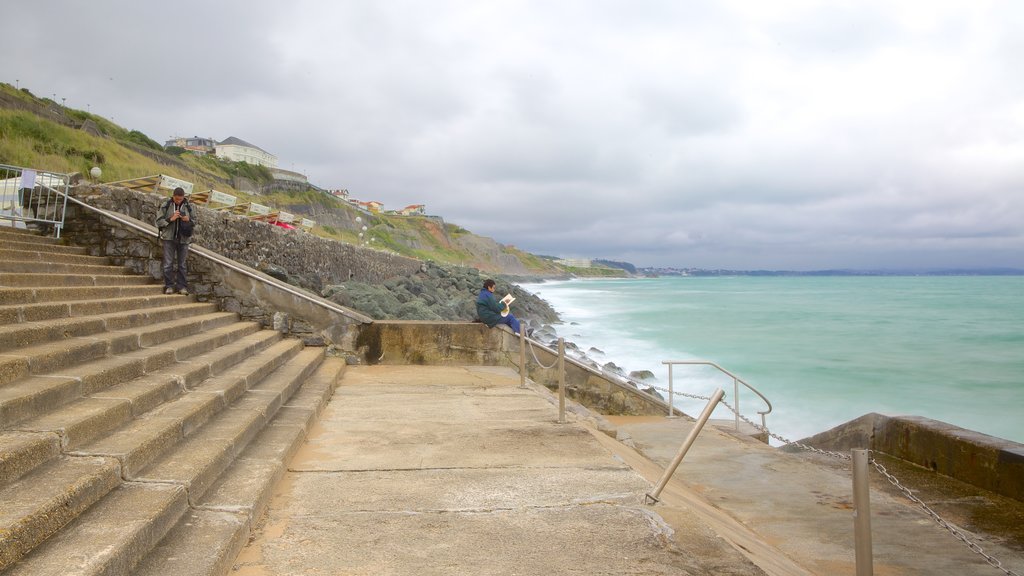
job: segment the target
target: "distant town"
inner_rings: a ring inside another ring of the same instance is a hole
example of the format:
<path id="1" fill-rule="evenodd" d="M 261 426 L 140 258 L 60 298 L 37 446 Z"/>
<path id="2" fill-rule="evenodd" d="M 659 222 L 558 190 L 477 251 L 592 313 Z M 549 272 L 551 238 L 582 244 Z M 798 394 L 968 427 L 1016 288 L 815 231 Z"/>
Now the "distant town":
<path id="1" fill-rule="evenodd" d="M 265 167 L 270 171 L 276 181 L 295 182 L 306 185 L 313 189 L 346 202 L 367 213 L 409 216 L 422 216 L 426 214 L 425 204 L 412 204 L 399 209 L 386 210 L 383 203 L 376 201 L 364 201 L 353 198 L 347 189 L 324 189 L 310 183 L 304 174 L 279 168 L 277 156 L 255 145 L 233 136 L 219 142 L 212 138 L 195 136 L 189 137 L 175 137 L 165 141 L 164 148 L 181 148 L 197 155 L 212 155 L 223 159 Z"/>

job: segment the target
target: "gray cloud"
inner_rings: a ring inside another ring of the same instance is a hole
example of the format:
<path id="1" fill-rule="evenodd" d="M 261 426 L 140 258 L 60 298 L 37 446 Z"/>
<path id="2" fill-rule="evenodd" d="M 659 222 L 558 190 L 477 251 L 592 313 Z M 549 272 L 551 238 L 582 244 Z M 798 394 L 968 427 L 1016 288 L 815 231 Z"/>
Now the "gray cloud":
<path id="1" fill-rule="evenodd" d="M 93 110 L 161 141 L 171 135 L 240 136 L 277 154 L 282 167 L 303 171 L 319 186 L 347 188 L 357 196 L 397 207 L 416 202 L 471 230 L 538 253 L 625 259 L 641 264 L 742 268 L 1024 266 L 1024 79 L 1017 73 L 1024 35 L 1024 7 L 1008 0 L 988 3 L 872 1 L 849 4 L 790 2 L 525 2 L 489 4 L 456 1 L 355 3 L 183 2 L 168 4 L 15 0 L 4 7 L 10 25 L 0 39 L 1 53 L 22 55 L 5 61 L 3 79 Z"/>

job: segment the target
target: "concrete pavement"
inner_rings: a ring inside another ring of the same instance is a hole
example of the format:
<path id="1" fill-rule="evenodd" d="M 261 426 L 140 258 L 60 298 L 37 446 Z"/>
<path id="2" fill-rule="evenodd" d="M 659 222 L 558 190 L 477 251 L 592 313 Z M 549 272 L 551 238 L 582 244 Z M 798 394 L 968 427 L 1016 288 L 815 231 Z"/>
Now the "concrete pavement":
<path id="1" fill-rule="evenodd" d="M 627 449 L 582 421 L 557 424 L 557 409 L 545 388 L 520 389 L 518 376 L 510 369 L 487 367 L 374 366 L 349 368 L 318 425 L 276 491 L 265 521 L 234 565 L 238 575 L 349 574 L 765 574 L 687 506 L 644 506 L 643 497 L 652 484 L 607 447 Z"/>
<path id="2" fill-rule="evenodd" d="M 738 520 L 812 573 L 826 575 L 855 574 L 853 528 L 852 475 L 850 462 L 805 452 L 789 453 L 729 431 L 731 424 L 720 427 L 706 426 L 674 476 L 714 508 Z M 893 490 L 891 484 L 871 468 L 871 509 L 875 575 L 903 575 L 998 576 L 1007 573 L 988 564 L 984 558 L 966 547 L 910 501 Z M 959 527 L 988 553 L 1003 562 L 1005 568 L 1024 575 L 1024 504 L 906 465 L 880 459 L 889 470 L 948 521 Z M 611 417 L 607 418 L 647 457 L 662 466 L 670 462 L 694 423 L 687 420 L 650 417 Z"/>

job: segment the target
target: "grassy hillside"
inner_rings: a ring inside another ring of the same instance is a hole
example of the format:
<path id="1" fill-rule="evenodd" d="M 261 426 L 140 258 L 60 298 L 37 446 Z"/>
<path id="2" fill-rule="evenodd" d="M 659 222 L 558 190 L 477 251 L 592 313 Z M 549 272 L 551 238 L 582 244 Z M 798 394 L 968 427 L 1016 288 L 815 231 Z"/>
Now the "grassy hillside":
<path id="1" fill-rule="evenodd" d="M 420 259 L 474 267 L 497 274 L 558 276 L 567 274 L 565 270 L 549 261 L 482 237 L 438 218 L 366 214 L 347 203 L 313 189 L 256 195 L 243 193 L 232 186 L 235 177 L 243 177 L 259 185 L 273 181 L 270 171 L 261 167 L 193 154 L 182 149 L 166 149 L 141 132 L 124 128 L 100 116 L 62 106 L 48 98 L 38 98 L 28 91 L 0 82 L 0 164 L 28 167 L 55 172 L 88 174 L 93 165 L 102 168 L 102 181 L 111 182 L 158 174 L 162 174 L 193 182 L 196 190 L 214 189 L 235 195 L 242 201 L 253 201 L 308 217 L 319 222 L 313 233 L 343 242 L 358 243 Z M 363 225 L 368 228 L 361 240 L 358 235 Z"/>

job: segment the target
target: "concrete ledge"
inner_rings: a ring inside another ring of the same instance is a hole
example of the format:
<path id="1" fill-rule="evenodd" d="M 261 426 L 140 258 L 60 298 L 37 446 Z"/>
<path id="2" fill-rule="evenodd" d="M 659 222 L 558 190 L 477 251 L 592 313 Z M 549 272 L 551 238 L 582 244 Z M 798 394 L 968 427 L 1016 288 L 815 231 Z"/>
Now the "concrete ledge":
<path id="1" fill-rule="evenodd" d="M 485 324 L 469 322 L 389 321 L 376 321 L 372 324 L 361 326 L 355 343 L 363 362 L 370 364 L 405 365 L 479 365 L 506 366 L 518 369 L 520 338 L 505 327 L 488 328 Z M 567 357 L 565 363 L 567 396 L 589 408 L 603 414 L 627 414 L 634 415 L 667 414 L 667 403 Z M 527 372 L 530 379 L 553 389 L 558 388 L 558 375 L 556 369 L 542 369 L 533 359 L 533 354 L 527 351 Z M 527 341 L 542 364 L 550 365 L 557 360 L 556 352 L 533 340 Z"/>
<path id="2" fill-rule="evenodd" d="M 812 446 L 830 450 L 871 449 L 926 468 L 961 481 L 1024 502 L 1024 444 L 998 438 L 920 416 L 890 416 L 872 413 L 801 441 Z"/>

